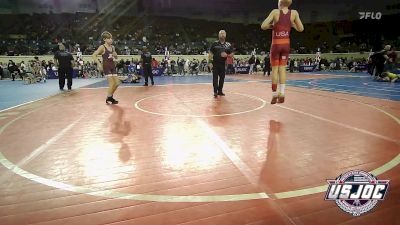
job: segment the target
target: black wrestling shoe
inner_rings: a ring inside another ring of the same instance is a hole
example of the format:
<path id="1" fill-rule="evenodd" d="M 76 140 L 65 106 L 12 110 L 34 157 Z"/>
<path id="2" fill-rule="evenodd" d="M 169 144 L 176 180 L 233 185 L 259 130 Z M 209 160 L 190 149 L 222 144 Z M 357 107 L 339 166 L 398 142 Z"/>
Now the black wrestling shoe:
<path id="1" fill-rule="evenodd" d="M 219 92 L 218 95 L 222 96 L 226 96 L 225 95 L 223 92 Z"/>
<path id="2" fill-rule="evenodd" d="M 148 84 L 146 83 L 142 86 L 148 86 Z"/>
<path id="3" fill-rule="evenodd" d="M 118 101 L 116 100 L 112 97 L 107 97 L 106 102 L 106 104 L 118 104 Z"/>
<path id="4" fill-rule="evenodd" d="M 214 93 L 214 98 L 217 98 L 218 94 L 216 93 Z"/>

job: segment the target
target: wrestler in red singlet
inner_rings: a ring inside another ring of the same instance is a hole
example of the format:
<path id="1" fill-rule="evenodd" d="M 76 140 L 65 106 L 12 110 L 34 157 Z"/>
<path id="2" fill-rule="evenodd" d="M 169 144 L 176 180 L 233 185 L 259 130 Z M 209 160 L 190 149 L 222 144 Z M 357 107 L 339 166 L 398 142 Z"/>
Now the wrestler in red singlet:
<path id="1" fill-rule="evenodd" d="M 103 71 L 108 80 L 109 86 L 106 101 L 107 104 L 118 104 L 118 101 L 113 98 L 113 95 L 121 82 L 119 79 L 115 66 L 114 60 L 117 59 L 118 56 L 113 45 L 112 46 L 113 40 L 112 36 L 110 32 L 105 31 L 100 35 L 104 42 L 104 45 L 99 46 L 99 48 L 94 52 L 92 56 L 95 63 L 97 63 L 99 71 Z M 103 62 L 98 61 L 97 56 L 102 55 Z"/>
<path id="2" fill-rule="evenodd" d="M 286 68 L 290 50 L 290 36 L 291 28 L 294 27 L 297 31 L 302 32 L 304 29 L 303 25 L 296 10 L 291 10 L 288 8 L 292 2 L 291 0 L 279 0 L 278 7 L 279 9 L 272 10 L 268 17 L 264 21 L 261 26 L 262 30 L 272 29 L 272 43 L 270 51 L 270 60 L 272 68 L 272 97 L 271 104 L 283 103 L 285 99 Z M 279 94 L 277 93 L 278 79 L 279 77 L 280 89 Z"/>
<path id="3" fill-rule="evenodd" d="M 291 19 L 291 9 L 285 15 L 281 9 L 280 11 L 279 20 L 273 27 L 272 34 L 272 44 L 270 50 L 270 58 L 271 66 L 286 66 L 290 50 L 290 40 L 291 22 L 290 17 Z"/>

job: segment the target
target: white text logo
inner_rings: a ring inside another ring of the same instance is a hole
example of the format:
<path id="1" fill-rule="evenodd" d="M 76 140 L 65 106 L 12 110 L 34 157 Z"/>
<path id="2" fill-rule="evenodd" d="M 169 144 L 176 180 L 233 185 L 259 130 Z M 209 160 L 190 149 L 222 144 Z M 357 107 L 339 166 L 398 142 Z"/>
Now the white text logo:
<path id="1" fill-rule="evenodd" d="M 361 19 L 373 19 L 380 20 L 382 16 L 382 13 L 380 12 L 359 12 L 360 18 Z"/>

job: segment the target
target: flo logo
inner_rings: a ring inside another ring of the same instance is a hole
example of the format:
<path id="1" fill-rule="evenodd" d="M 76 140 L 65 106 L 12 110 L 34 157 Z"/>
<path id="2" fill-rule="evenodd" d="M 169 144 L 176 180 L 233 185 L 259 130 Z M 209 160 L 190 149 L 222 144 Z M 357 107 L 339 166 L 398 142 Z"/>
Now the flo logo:
<path id="1" fill-rule="evenodd" d="M 368 212 L 376 206 L 378 202 L 383 200 L 387 192 L 389 184 L 389 180 L 379 180 L 371 174 L 367 172 L 363 171 L 356 170 L 354 171 L 350 171 L 341 175 L 334 180 L 327 180 L 329 186 L 326 195 L 325 200 L 332 200 L 336 201 L 336 203 L 342 210 L 355 216 L 359 216 L 364 213 Z"/>
<path id="2" fill-rule="evenodd" d="M 361 19 L 371 19 L 380 20 L 382 16 L 382 13 L 380 12 L 359 12 L 360 18 Z"/>

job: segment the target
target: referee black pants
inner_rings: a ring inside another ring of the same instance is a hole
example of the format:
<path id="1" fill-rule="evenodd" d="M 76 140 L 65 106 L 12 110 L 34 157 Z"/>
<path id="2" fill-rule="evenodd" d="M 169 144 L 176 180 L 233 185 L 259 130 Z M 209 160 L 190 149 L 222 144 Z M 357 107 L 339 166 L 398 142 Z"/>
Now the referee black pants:
<path id="1" fill-rule="evenodd" d="M 213 76 L 213 83 L 214 93 L 222 93 L 224 83 L 225 75 L 225 64 L 223 63 L 219 63 L 217 64 L 213 64 L 213 70 L 212 68 Z"/>
<path id="2" fill-rule="evenodd" d="M 144 75 L 145 79 L 145 84 L 148 84 L 148 78 L 149 76 L 153 85 L 154 83 L 152 69 L 151 65 L 144 65 L 143 70 Z"/>
<path id="3" fill-rule="evenodd" d="M 67 77 L 67 85 L 68 89 L 71 89 L 72 87 L 72 77 L 73 69 L 71 68 L 59 68 L 58 72 L 59 82 L 59 88 L 62 89 L 64 88 L 65 84 L 65 80 Z"/>

